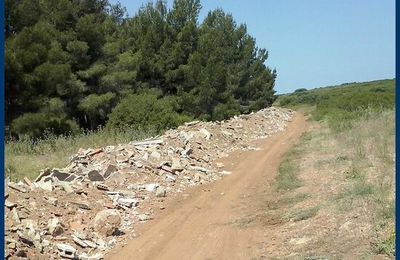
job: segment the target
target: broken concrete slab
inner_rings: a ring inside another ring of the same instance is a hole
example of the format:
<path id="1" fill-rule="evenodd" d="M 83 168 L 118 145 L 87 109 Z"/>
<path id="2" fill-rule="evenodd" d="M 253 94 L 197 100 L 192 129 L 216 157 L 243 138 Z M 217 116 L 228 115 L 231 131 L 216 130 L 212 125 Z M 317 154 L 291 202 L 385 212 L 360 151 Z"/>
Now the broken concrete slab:
<path id="1" fill-rule="evenodd" d="M 19 192 L 26 193 L 28 191 L 27 188 L 22 185 L 11 182 L 9 182 L 7 186 L 10 188 Z"/>
<path id="2" fill-rule="evenodd" d="M 52 171 L 48 168 L 47 168 L 43 170 L 42 170 L 38 176 L 34 181 L 34 182 L 38 182 L 39 181 L 43 178 L 47 176 L 50 176 L 51 172 Z"/>
<path id="3" fill-rule="evenodd" d="M 151 140 L 147 140 L 134 142 L 130 142 L 131 145 L 136 146 L 141 146 L 156 145 L 163 144 L 163 139 L 153 139 Z"/>
<path id="4" fill-rule="evenodd" d="M 33 185 L 43 190 L 51 192 L 52 190 L 53 192 L 53 188 L 52 183 L 51 181 L 44 181 L 42 180 L 38 182 L 33 183 L 35 184 Z"/>
<path id="5" fill-rule="evenodd" d="M 75 259 L 76 257 L 76 249 L 73 247 L 67 244 L 60 244 L 62 243 L 58 244 L 57 245 L 58 252 L 60 257 L 68 258 L 69 259 Z"/>
<path id="6" fill-rule="evenodd" d="M 54 217 L 54 218 L 49 219 L 48 223 L 47 228 L 49 232 L 53 237 L 61 235 L 64 231 L 64 230 L 60 221 L 58 218 Z"/>
<path id="7" fill-rule="evenodd" d="M 88 179 L 91 181 L 96 182 L 94 181 L 104 182 L 105 180 L 103 176 L 99 173 L 99 171 L 94 169 L 94 170 L 89 171 L 87 174 Z"/>
<path id="8" fill-rule="evenodd" d="M 51 173 L 51 177 L 56 178 L 60 181 L 64 181 L 68 178 L 72 175 L 66 172 L 64 172 L 58 169 L 53 169 Z"/>
<path id="9" fill-rule="evenodd" d="M 121 205 L 129 208 L 137 206 L 139 202 L 137 199 L 127 198 L 119 198 L 118 200 L 117 198 L 117 203 Z"/>
<path id="10" fill-rule="evenodd" d="M 106 180 L 112 173 L 116 172 L 118 168 L 117 167 L 117 166 L 113 164 L 109 164 L 106 169 L 103 175 L 103 176 Z"/>

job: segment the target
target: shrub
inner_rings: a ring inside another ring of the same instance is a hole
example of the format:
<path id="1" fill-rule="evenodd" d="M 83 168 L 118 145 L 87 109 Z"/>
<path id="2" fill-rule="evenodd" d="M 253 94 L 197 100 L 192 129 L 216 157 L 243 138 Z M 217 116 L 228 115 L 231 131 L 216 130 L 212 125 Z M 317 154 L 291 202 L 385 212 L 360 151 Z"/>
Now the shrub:
<path id="1" fill-rule="evenodd" d="M 114 129 L 123 129 L 127 127 L 132 127 L 136 129 L 153 129 L 159 132 L 165 129 L 178 126 L 186 121 L 191 121 L 190 117 L 177 113 L 177 104 L 174 98 L 170 97 L 167 97 L 159 99 L 156 93 L 143 93 L 141 94 L 132 94 L 121 100 L 119 104 L 114 108 L 109 116 L 109 120 L 107 123 L 107 129 L 111 130 Z"/>
<path id="2" fill-rule="evenodd" d="M 20 138 L 33 138 L 35 139 L 43 137 L 46 133 L 46 129 L 50 131 L 56 135 L 67 133 L 73 134 L 79 132 L 79 127 L 75 121 L 64 118 L 55 117 L 49 114 L 43 113 L 26 113 L 19 117 L 14 120 L 11 129 L 12 133 L 17 135 Z"/>

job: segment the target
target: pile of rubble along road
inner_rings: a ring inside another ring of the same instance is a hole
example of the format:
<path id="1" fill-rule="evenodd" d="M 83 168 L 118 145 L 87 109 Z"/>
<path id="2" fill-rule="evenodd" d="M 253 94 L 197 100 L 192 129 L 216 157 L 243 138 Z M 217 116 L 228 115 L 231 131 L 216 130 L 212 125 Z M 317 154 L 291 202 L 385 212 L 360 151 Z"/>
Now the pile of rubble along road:
<path id="1" fill-rule="evenodd" d="M 267 137 L 284 130 L 294 111 L 271 107 L 251 114 L 238 116 L 222 122 L 206 122 L 194 121 L 167 132 L 162 136 L 137 142 L 86 150 L 80 149 L 77 154 L 71 157 L 70 165 L 62 169 L 44 169 L 34 181 L 25 178 L 17 183 L 5 180 L 5 258 L 52 259 L 64 258 L 71 259 L 102 259 L 104 254 L 117 243 L 122 243 L 133 237 L 135 225 L 153 218 L 153 209 L 162 208 L 163 197 L 183 191 L 191 186 L 212 182 L 230 173 L 222 170 L 223 165 L 214 161 L 227 156 L 233 150 L 253 150 L 257 148 L 247 145 L 253 140 Z"/>

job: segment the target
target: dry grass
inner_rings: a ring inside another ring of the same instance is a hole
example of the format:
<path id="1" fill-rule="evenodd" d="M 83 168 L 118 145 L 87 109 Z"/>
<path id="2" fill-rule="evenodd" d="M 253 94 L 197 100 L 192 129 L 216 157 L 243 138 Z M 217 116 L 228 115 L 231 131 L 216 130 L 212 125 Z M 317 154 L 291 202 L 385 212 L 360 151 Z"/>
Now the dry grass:
<path id="1" fill-rule="evenodd" d="M 109 132 L 102 130 L 94 132 L 83 133 L 75 136 L 59 136 L 49 135 L 45 138 L 37 141 L 27 140 L 10 141 L 5 144 L 5 174 L 13 180 L 19 180 L 26 176 L 32 179 L 38 175 L 40 170 L 45 168 L 64 167 L 69 163 L 69 158 L 81 148 L 87 149 L 92 148 L 103 147 L 109 145 L 115 145 L 141 139 L 155 135 L 155 131 L 151 130 L 145 130 L 141 131 L 130 129 L 124 131 L 116 132 Z"/>
<path id="2" fill-rule="evenodd" d="M 268 196 L 273 200 L 261 215 L 264 223 L 272 225 L 274 232 L 285 234 L 289 237 L 308 237 L 310 242 L 292 247 L 289 251 L 304 258 L 311 255 L 328 255 L 329 259 L 344 258 L 363 259 L 390 258 L 394 257 L 394 111 L 369 112 L 351 123 L 351 128 L 340 131 L 330 129 L 325 123 L 311 123 L 311 130 L 302 137 L 299 142 L 285 157 L 282 163 L 276 180 L 277 194 Z M 281 252 L 283 258 L 288 256 Z"/>

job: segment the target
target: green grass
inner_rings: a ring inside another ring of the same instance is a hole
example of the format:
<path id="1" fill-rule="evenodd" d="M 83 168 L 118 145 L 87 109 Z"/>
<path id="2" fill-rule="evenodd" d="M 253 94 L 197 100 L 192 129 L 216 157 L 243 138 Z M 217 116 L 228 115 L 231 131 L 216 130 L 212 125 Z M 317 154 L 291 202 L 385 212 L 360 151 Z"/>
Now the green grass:
<path id="1" fill-rule="evenodd" d="M 7 141 L 5 147 L 5 174 L 13 180 L 19 180 L 26 176 L 32 180 L 38 175 L 40 170 L 46 168 L 64 167 L 68 165 L 70 156 L 76 153 L 81 148 L 85 149 L 103 147 L 109 145 L 116 145 L 146 138 L 155 135 L 155 131 L 151 129 L 143 130 L 125 129 L 124 131 L 112 132 L 101 130 L 83 133 L 72 136 L 62 136 L 48 135 L 42 139 L 34 141 L 29 139 L 25 140 Z"/>
<path id="2" fill-rule="evenodd" d="M 306 111 L 311 114 L 313 119 L 319 121 L 326 121 L 332 130 L 339 131 L 352 128 L 353 121 L 360 118 L 365 118 L 378 112 L 394 109 L 395 91 L 395 80 L 382 80 L 362 83 L 345 84 L 338 86 L 328 87 L 316 89 L 279 96 L 275 104 L 279 106 L 305 110 L 312 108 L 312 111 Z"/>

